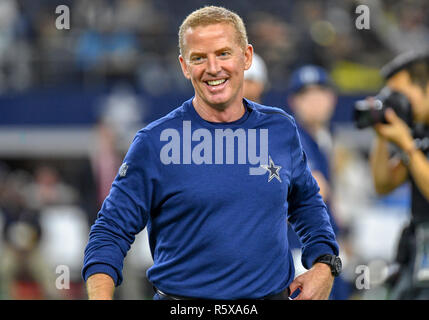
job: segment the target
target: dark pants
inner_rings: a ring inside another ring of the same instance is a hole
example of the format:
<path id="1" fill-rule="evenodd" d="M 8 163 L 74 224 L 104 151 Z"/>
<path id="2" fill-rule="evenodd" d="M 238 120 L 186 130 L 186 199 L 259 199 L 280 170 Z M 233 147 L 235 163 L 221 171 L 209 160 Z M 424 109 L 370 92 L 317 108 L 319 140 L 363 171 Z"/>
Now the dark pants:
<path id="1" fill-rule="evenodd" d="M 400 265 L 399 277 L 398 278 L 391 288 L 390 296 L 389 298 L 393 300 L 429 300 L 429 283 L 416 283 L 414 278 L 416 258 L 417 253 L 416 250 L 417 246 L 415 230 L 416 230 L 416 226 L 412 223 L 404 229 L 399 241 L 396 260 Z"/>

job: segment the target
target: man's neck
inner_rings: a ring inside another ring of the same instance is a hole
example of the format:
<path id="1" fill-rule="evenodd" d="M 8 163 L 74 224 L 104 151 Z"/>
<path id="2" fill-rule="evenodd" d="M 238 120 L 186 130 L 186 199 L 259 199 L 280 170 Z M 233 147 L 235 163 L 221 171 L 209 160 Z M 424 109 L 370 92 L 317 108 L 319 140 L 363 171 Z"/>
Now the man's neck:
<path id="1" fill-rule="evenodd" d="M 243 116 L 245 112 L 245 108 L 243 104 L 243 100 L 242 99 L 232 104 L 230 104 L 224 108 L 217 108 L 213 106 L 208 105 L 196 97 L 195 97 L 192 102 L 195 109 L 199 116 L 205 120 L 211 122 L 216 122 L 220 123 L 225 122 L 232 122 L 238 120 Z"/>

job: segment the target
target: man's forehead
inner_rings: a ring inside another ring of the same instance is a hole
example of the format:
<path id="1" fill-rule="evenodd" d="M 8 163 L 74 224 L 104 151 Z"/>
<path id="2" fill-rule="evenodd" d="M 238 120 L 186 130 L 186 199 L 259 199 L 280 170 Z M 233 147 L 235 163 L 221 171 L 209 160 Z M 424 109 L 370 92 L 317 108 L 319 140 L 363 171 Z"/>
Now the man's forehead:
<path id="1" fill-rule="evenodd" d="M 184 45 L 188 53 L 189 49 L 196 50 L 204 50 L 206 45 L 202 42 L 207 41 L 220 41 L 229 42 L 238 44 L 238 41 L 236 39 L 236 34 L 233 26 L 227 23 L 219 23 L 215 24 L 205 25 L 201 25 L 194 27 L 190 27 L 185 31 L 184 36 Z M 193 48 L 189 48 L 190 45 Z"/>
<path id="2" fill-rule="evenodd" d="M 232 30 L 234 32 L 232 25 L 227 23 L 217 23 L 215 24 L 201 25 L 190 27 L 186 30 L 184 34 L 185 38 L 185 41 L 188 40 L 188 42 L 194 38 L 198 38 L 199 41 L 201 38 L 212 37 L 224 37 L 230 35 Z"/>
<path id="3" fill-rule="evenodd" d="M 405 70 L 401 70 L 389 78 L 386 82 L 387 85 L 393 89 L 395 89 L 400 88 L 408 83 L 410 79 L 409 73 Z"/>

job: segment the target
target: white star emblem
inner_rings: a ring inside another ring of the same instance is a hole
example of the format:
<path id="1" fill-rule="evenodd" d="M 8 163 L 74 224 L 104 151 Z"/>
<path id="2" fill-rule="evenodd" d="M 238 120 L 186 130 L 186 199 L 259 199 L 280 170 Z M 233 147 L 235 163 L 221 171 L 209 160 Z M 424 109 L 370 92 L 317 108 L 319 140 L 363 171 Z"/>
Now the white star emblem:
<path id="1" fill-rule="evenodd" d="M 127 173 L 128 167 L 127 163 L 123 163 L 120 168 L 119 171 L 119 176 L 121 177 L 125 177 Z"/>
<path id="2" fill-rule="evenodd" d="M 279 172 L 282 167 L 280 166 L 276 166 L 273 161 L 271 157 L 269 157 L 269 166 L 267 165 L 262 165 L 260 166 L 269 172 L 268 182 L 269 182 L 274 178 L 275 178 L 280 182 L 282 182 L 280 177 Z"/>

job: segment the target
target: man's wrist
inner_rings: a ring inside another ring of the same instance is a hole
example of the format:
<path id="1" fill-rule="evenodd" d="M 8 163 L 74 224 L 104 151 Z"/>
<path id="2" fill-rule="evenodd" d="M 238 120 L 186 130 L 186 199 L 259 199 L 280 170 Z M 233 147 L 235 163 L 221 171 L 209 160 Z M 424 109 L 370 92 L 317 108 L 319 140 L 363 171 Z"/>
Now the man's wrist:
<path id="1" fill-rule="evenodd" d="M 329 269 L 331 274 L 335 277 L 339 276 L 342 270 L 342 264 L 341 260 L 338 256 L 330 254 L 325 254 L 320 256 L 314 261 L 313 266 L 317 264 L 325 264 Z"/>
<path id="2" fill-rule="evenodd" d="M 88 298 L 91 300 L 112 300 L 115 286 L 114 285 L 114 280 L 107 274 L 101 273 L 97 273 L 92 275 L 88 278 L 86 283 L 87 287 Z"/>
<path id="3" fill-rule="evenodd" d="M 117 284 L 118 286 L 118 279 L 119 277 L 116 270 L 111 266 L 109 264 L 101 263 L 97 263 L 90 265 L 84 269 L 83 276 L 84 281 L 88 281 L 87 280 L 91 275 L 96 274 L 100 274 L 100 273 L 108 275 L 112 278 L 116 286 Z"/>
<path id="4" fill-rule="evenodd" d="M 416 144 L 414 142 L 414 140 L 412 140 L 405 142 L 401 147 L 402 151 L 404 151 L 409 157 L 416 149 L 417 151 Z"/>
<path id="5" fill-rule="evenodd" d="M 409 166 L 411 159 L 413 155 L 418 149 L 413 141 L 412 143 L 407 145 L 402 148 L 401 157 L 402 162 L 407 166 Z"/>
<path id="6" fill-rule="evenodd" d="M 313 266 L 314 269 L 317 269 L 323 272 L 326 272 L 332 275 L 331 269 L 330 266 L 325 263 L 320 262 L 316 262 Z"/>

